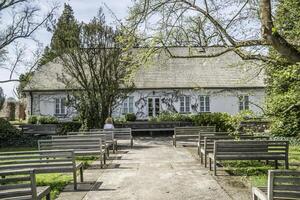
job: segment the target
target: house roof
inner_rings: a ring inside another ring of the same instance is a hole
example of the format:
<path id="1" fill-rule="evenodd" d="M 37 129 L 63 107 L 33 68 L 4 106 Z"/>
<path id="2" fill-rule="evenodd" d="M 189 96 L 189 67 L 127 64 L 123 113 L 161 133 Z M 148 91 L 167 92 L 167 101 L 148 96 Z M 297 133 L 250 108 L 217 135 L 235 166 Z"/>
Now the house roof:
<path id="1" fill-rule="evenodd" d="M 134 77 L 134 82 L 137 89 L 172 88 L 246 88 L 265 87 L 264 78 L 264 74 L 259 66 L 257 62 L 249 61 L 243 61 L 235 52 L 227 52 L 217 57 L 205 58 L 171 58 L 164 53 L 158 54 L 152 57 L 150 62 L 140 67 L 137 71 Z M 65 90 L 65 85 L 58 79 L 59 75 L 63 73 L 63 67 L 60 63 L 54 62 L 50 62 L 36 70 L 32 79 L 29 84 L 25 87 L 25 91 L 61 90 Z M 179 56 L 191 56 L 217 53 L 223 51 L 224 47 L 208 47 L 204 49 L 195 47 L 191 48 L 185 47 L 174 47 L 170 48 L 172 55 Z"/>

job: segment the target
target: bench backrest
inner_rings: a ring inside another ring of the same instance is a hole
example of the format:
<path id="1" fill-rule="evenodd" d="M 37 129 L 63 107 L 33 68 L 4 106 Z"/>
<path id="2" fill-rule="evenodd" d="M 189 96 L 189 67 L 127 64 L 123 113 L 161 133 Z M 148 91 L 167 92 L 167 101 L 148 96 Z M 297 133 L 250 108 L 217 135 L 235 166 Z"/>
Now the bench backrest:
<path id="1" fill-rule="evenodd" d="M 264 154 L 268 153 L 269 154 L 285 154 L 286 157 L 288 157 L 288 141 L 282 141 L 260 140 L 242 140 L 238 141 L 228 140 L 215 140 L 214 143 L 214 154 L 217 158 L 219 156 L 221 157 L 225 155 L 237 155 L 244 156 L 248 153 L 255 153 L 255 155 L 259 155 L 260 153 Z"/>
<path id="2" fill-rule="evenodd" d="M 201 147 L 204 143 L 204 138 L 208 136 L 217 136 L 215 135 L 222 136 L 227 136 L 231 133 L 227 132 L 199 132 L 198 142 Z"/>
<path id="3" fill-rule="evenodd" d="M 10 172 L 0 173 L 0 199 L 20 199 L 37 200 L 37 194 L 36 179 L 34 170 L 28 170 L 26 171 Z"/>
<path id="4" fill-rule="evenodd" d="M 269 138 L 269 136 L 258 136 L 242 134 L 237 137 L 239 138 L 235 138 L 235 136 L 227 135 L 215 135 L 205 136 L 203 140 L 203 143 L 201 147 L 203 147 L 206 152 L 212 152 L 214 148 L 214 142 L 220 140 L 236 140 L 234 139 L 241 140 L 268 140 Z"/>
<path id="5" fill-rule="evenodd" d="M 278 199 L 300 199 L 300 171 L 284 170 L 269 170 L 268 173 L 268 198 L 269 200 Z"/>
<path id="6" fill-rule="evenodd" d="M 78 152 L 85 151 L 83 152 L 93 151 L 97 151 L 102 152 L 102 142 L 100 138 L 94 139 L 81 139 L 83 138 L 77 139 L 72 139 L 66 138 L 68 139 L 56 139 L 44 140 L 40 140 L 38 141 L 38 145 L 40 150 L 44 150 L 61 149 L 59 150 L 66 149 L 70 149 L 74 150 L 75 154 Z"/>
<path id="7" fill-rule="evenodd" d="M 112 132 L 113 134 L 114 139 L 118 140 L 122 140 L 125 139 L 123 140 L 131 139 L 132 137 L 132 132 L 131 128 L 116 128 L 114 129 L 90 129 L 91 132 L 98 131 Z"/>
<path id="8" fill-rule="evenodd" d="M 62 135 L 57 136 L 56 134 L 56 136 L 52 136 L 53 141 L 54 140 L 59 139 L 101 139 L 102 144 L 105 145 L 107 140 L 108 141 L 112 139 L 107 137 L 109 136 L 105 134 L 99 134 L 101 133 L 97 134 L 98 133 L 92 134 L 87 134 L 84 132 L 78 132 L 78 134 L 73 134 L 74 132 L 72 134 Z"/>
<path id="9" fill-rule="evenodd" d="M 53 150 L 49 151 L 34 151 L 12 152 L 1 152 L 0 155 L 0 172 L 11 170 L 31 169 L 32 168 L 34 169 L 56 167 L 58 168 L 63 167 L 74 167 L 75 165 L 75 159 L 74 152 L 71 150 Z"/>
<path id="10" fill-rule="evenodd" d="M 192 126 L 188 127 L 175 127 L 174 132 L 175 138 L 178 135 L 198 135 L 200 131 L 201 132 L 214 132 L 216 131 L 216 127 L 214 126 Z"/>

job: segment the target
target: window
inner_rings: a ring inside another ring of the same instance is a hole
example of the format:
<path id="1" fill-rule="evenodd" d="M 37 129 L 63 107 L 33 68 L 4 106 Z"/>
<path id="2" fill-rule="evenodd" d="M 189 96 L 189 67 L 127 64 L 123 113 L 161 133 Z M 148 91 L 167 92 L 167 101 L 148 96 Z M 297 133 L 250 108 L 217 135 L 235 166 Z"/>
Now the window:
<path id="1" fill-rule="evenodd" d="M 210 112 L 210 98 L 209 96 L 205 96 L 201 95 L 200 97 L 199 95 L 200 105 L 200 112 Z"/>
<path id="2" fill-rule="evenodd" d="M 124 114 L 129 113 L 133 113 L 134 111 L 134 101 L 133 96 L 131 96 L 129 97 L 123 101 L 123 109 L 122 113 Z"/>
<path id="3" fill-rule="evenodd" d="M 186 113 L 190 112 L 190 103 L 191 105 L 190 97 L 188 96 L 181 96 L 180 99 L 180 112 L 182 113 Z"/>
<path id="4" fill-rule="evenodd" d="M 55 101 L 55 115 L 65 115 L 66 113 L 66 98 L 56 98 Z"/>
<path id="5" fill-rule="evenodd" d="M 239 111 L 245 110 L 249 110 L 249 96 L 239 96 Z"/>

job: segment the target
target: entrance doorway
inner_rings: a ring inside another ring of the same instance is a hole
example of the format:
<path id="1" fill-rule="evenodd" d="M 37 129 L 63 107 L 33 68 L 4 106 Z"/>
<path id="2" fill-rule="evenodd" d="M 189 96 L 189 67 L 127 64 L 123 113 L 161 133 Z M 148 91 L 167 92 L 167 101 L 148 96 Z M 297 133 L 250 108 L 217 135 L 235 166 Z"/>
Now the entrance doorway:
<path id="1" fill-rule="evenodd" d="M 155 117 L 159 115 L 160 111 L 160 105 L 161 107 L 160 103 L 161 105 L 160 98 L 158 97 L 152 97 L 148 98 L 148 117 Z"/>

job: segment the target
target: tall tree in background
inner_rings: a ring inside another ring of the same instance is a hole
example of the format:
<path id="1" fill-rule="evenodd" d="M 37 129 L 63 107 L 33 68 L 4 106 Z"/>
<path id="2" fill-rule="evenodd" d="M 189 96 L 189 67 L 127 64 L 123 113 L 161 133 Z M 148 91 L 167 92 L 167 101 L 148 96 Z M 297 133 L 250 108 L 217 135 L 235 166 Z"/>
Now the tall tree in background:
<path id="1" fill-rule="evenodd" d="M 2 88 L 0 86 L 0 112 L 2 110 L 5 100 L 5 96 Z"/>
<path id="2" fill-rule="evenodd" d="M 272 129 L 273 133 L 280 136 L 295 136 L 300 135 L 300 63 L 292 64 L 278 64 L 275 65 L 271 64 L 267 67 L 268 87 L 267 92 L 267 98 L 268 112 L 273 120 Z M 276 18 L 275 29 L 274 31 L 278 32 L 286 38 L 290 42 L 299 45 L 300 43 L 300 2 L 297 0 L 285 0 L 280 2 L 277 8 L 275 18 Z M 282 59 L 275 49 L 271 49 L 270 54 L 275 60 Z"/>
<path id="3" fill-rule="evenodd" d="M 67 4 L 64 4 L 64 9 L 62 14 L 59 18 L 57 23 L 54 27 L 54 30 L 50 45 L 50 47 L 47 46 L 44 51 L 44 53 L 41 59 L 39 65 L 43 65 L 57 57 L 61 54 L 64 53 L 65 49 L 71 48 L 80 46 L 79 45 L 79 28 L 80 26 L 74 16 L 74 14 L 73 10 L 71 6 Z"/>
<path id="4" fill-rule="evenodd" d="M 133 59 L 130 51 L 124 50 L 119 42 L 119 38 L 122 38 L 122 32 L 114 29 L 106 24 L 101 8 L 98 15 L 88 24 L 82 24 L 80 31 L 80 46 L 73 46 L 65 50 L 64 54 L 59 55 L 64 67 L 64 72 L 60 78 L 66 85 L 67 88 L 74 90 L 70 96 L 75 97 L 70 99 L 70 103 L 74 103 L 75 106 L 80 115 L 80 119 L 86 129 L 102 127 L 106 118 L 112 114 L 113 108 L 121 102 L 133 88 L 133 84 L 130 78 L 134 68 Z"/>

